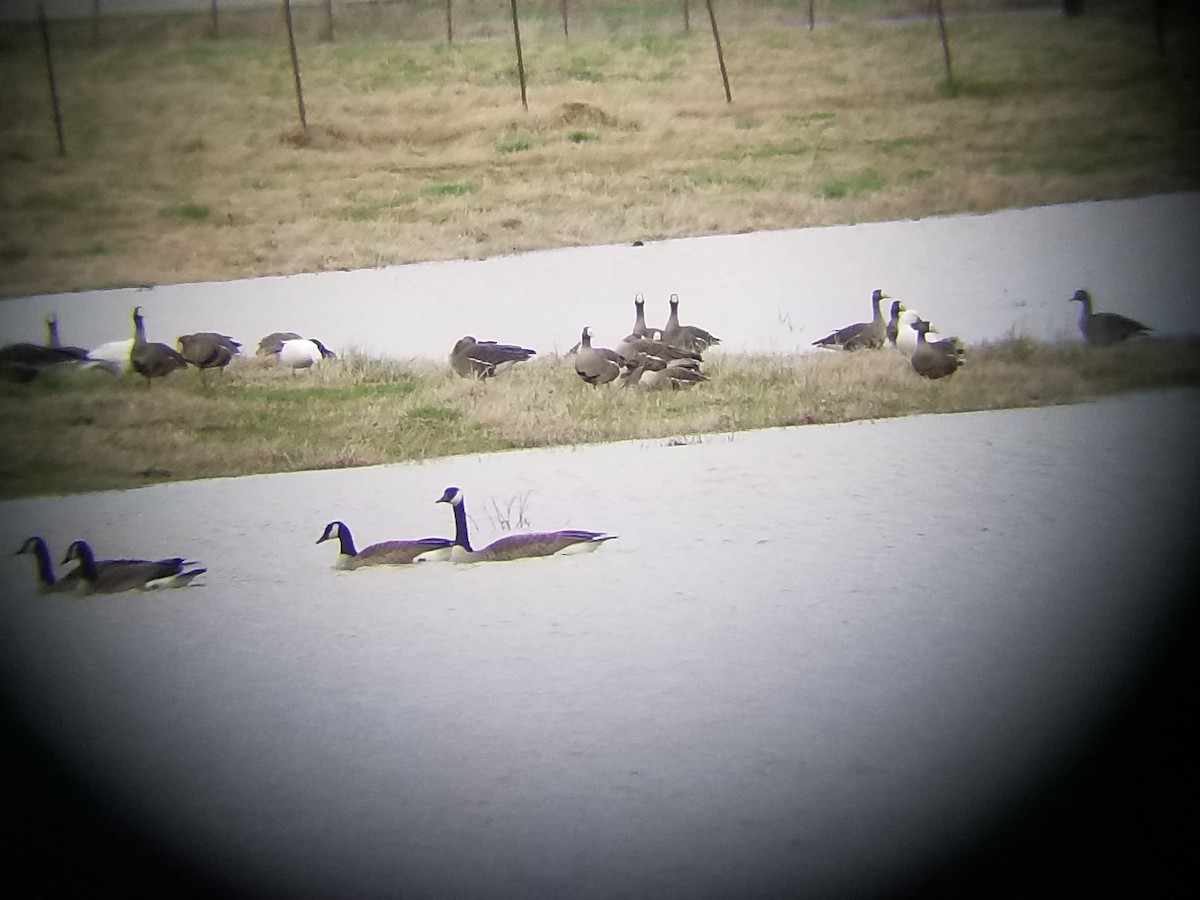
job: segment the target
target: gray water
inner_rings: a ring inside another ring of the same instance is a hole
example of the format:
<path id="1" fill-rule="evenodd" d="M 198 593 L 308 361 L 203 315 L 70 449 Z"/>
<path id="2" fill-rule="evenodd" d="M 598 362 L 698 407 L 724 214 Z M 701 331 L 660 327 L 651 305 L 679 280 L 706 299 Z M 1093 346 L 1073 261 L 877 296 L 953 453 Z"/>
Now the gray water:
<path id="1" fill-rule="evenodd" d="M 656 441 L 458 457 L 418 464 L 206 481 L 0 504 L 0 548 L 39 532 L 59 554 L 74 537 L 90 537 L 101 555 L 188 555 L 210 567 L 203 588 L 82 600 L 33 597 L 30 559 L 0 553 L 0 679 L 47 741 L 115 812 L 177 848 L 193 864 L 278 896 L 559 897 L 728 897 L 757 893 L 867 896 L 949 856 L 1068 768 L 1175 622 L 1179 572 L 1196 516 L 1200 391 L 1174 390 L 1069 406 L 714 435 L 682 446 Z M 501 534 L 500 514 L 522 519 L 521 530 L 584 527 L 620 535 L 592 555 L 505 563 L 335 572 L 331 545 L 314 543 L 329 519 L 345 519 L 360 542 L 452 533 L 449 509 L 434 502 L 451 483 L 464 489 L 478 546 Z"/>
<path id="2" fill-rule="evenodd" d="M 1128 200 L 1083 203 L 908 221 L 803 229 L 548 251 L 471 261 L 450 261 L 362 270 L 39 296 L 0 302 L 0 341 L 43 340 L 45 315 L 57 313 L 64 342 L 89 347 L 131 336 L 130 310 L 143 305 L 149 339 L 173 344 L 178 334 L 221 330 L 253 348 L 261 337 L 278 330 L 316 337 L 339 352 L 351 348 L 392 357 L 443 360 L 461 336 L 523 344 L 545 354 L 570 348 L 590 325 L 600 346 L 613 346 L 632 328 L 634 294 L 644 293 L 650 326 L 665 325 L 669 294 L 679 294 L 681 319 L 717 334 L 725 351 L 783 353 L 811 350 L 811 342 L 844 325 L 870 318 L 870 293 L 878 287 L 904 300 L 942 330 L 972 343 L 1017 334 L 1043 340 L 1078 339 L 1079 305 L 1067 302 L 1077 288 L 1091 289 L 1098 308 L 1135 317 L 1166 336 L 1200 331 L 1200 194 L 1187 193 Z"/>

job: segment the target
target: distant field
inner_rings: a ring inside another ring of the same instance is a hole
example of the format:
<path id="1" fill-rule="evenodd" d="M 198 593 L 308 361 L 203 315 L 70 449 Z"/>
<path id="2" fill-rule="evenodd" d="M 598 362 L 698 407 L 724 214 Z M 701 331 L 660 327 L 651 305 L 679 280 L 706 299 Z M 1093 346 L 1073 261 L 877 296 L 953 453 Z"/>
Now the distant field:
<path id="1" fill-rule="evenodd" d="M 208 37 L 208 15 L 108 19 L 51 25 L 67 155 L 58 156 L 40 39 L 29 25 L 0 25 L 0 296 L 385 265 L 430 259 L 473 258 L 532 249 L 898 218 L 1194 189 L 1200 186 L 1195 64 L 1182 49 L 1192 33 L 1175 26 L 1160 56 L 1145 4 L 1094 2 L 1082 19 L 1047 12 L 963 15 L 949 22 L 955 79 L 946 83 L 936 25 L 926 18 L 881 24 L 876 17 L 927 12 L 927 2 L 816 2 L 820 28 L 808 30 L 808 2 L 716 3 L 734 102 L 725 103 L 704 3 L 690 2 L 690 29 L 684 31 L 681 2 L 616 5 L 571 1 L 566 38 L 558 2 L 520 3 L 529 108 L 521 106 L 507 3 L 455 2 L 455 42 L 447 42 L 444 2 L 336 4 L 334 40 L 322 40 L 326 24 L 320 7 L 296 11 L 309 127 L 301 130 L 280 9 L 221 14 L 219 38 Z M 978 12 L 1028 4 L 947 1 L 947 11 Z"/>

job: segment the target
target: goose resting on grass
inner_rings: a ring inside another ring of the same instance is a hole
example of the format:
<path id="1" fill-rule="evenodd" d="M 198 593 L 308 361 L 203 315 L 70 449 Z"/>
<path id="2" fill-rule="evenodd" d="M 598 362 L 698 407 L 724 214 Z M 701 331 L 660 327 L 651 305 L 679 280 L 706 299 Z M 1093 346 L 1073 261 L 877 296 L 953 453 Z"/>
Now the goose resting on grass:
<path id="1" fill-rule="evenodd" d="M 964 363 L 963 351 L 955 338 L 949 338 L 934 344 L 927 343 L 926 336 L 930 327 L 927 321 L 919 318 L 910 326 L 917 336 L 917 346 L 911 357 L 911 366 L 919 375 L 931 379 L 937 379 L 954 374 Z"/>
<path id="2" fill-rule="evenodd" d="M 584 327 L 575 360 L 575 371 L 583 381 L 594 386 L 611 382 L 621 373 L 622 357 L 610 348 L 593 348 L 592 343 L 592 333 L 589 327 Z"/>
<path id="3" fill-rule="evenodd" d="M 206 572 L 206 568 L 197 568 L 185 571 L 183 567 L 196 564 L 179 557 L 156 560 L 126 559 L 97 562 L 91 547 L 86 541 L 79 540 L 72 543 L 62 561 L 64 565 L 72 561 L 78 561 L 79 592 L 84 593 L 116 593 L 134 590 L 149 590 L 186 587 L 198 576 Z"/>
<path id="4" fill-rule="evenodd" d="M 699 326 L 680 325 L 678 316 L 679 298 L 677 294 L 671 294 L 669 299 L 670 313 L 666 324 L 662 332 L 662 339 L 670 345 L 698 353 L 702 353 L 712 346 L 719 344 L 721 340 Z"/>
<path id="5" fill-rule="evenodd" d="M 357 551 L 350 529 L 342 521 L 332 521 L 327 526 L 316 544 L 335 539 L 339 541 L 339 549 L 334 568 L 345 570 L 351 570 L 370 565 L 402 565 L 428 561 L 439 561 L 449 559 L 453 541 L 445 538 L 432 537 L 413 540 L 393 540 L 376 543 Z"/>
<path id="6" fill-rule="evenodd" d="M 145 378 L 148 386 L 153 378 L 164 377 L 179 368 L 187 368 L 188 361 L 174 348 L 159 342 L 147 342 L 145 335 L 144 318 L 141 313 L 141 306 L 135 306 L 133 313 L 134 328 L 135 332 L 130 357 L 131 367 Z"/>
<path id="7" fill-rule="evenodd" d="M 1153 330 L 1137 321 L 1117 313 L 1094 312 L 1093 299 L 1088 290 L 1078 289 L 1068 302 L 1081 302 L 1082 308 L 1079 323 L 1080 330 L 1085 340 L 1089 345 L 1100 346 L 1109 346 Z"/>
<path id="8" fill-rule="evenodd" d="M 460 339 L 453 348 L 449 358 L 451 367 L 455 373 L 464 378 L 484 379 L 494 377 L 519 362 L 525 361 L 537 354 L 534 350 L 510 344 L 500 344 L 494 341 L 478 341 L 475 337 L 467 335 Z"/>
<path id="9" fill-rule="evenodd" d="M 230 337 L 219 333 L 202 332 L 179 336 L 177 342 L 180 354 L 190 363 L 200 369 L 202 378 L 208 368 L 217 368 L 222 371 L 240 351 L 241 344 Z"/>
<path id="10" fill-rule="evenodd" d="M 837 330 L 814 342 L 814 346 L 852 350 L 876 348 L 882 346 L 886 339 L 886 326 L 880 307 L 881 301 L 889 296 L 880 289 L 875 289 L 872 294 L 872 304 L 873 316 L 871 321 L 855 323 Z"/>
<path id="11" fill-rule="evenodd" d="M 580 530 L 566 530 L 508 535 L 500 538 L 480 550 L 474 550 L 470 543 L 463 493 L 458 487 L 448 487 L 436 502 L 451 504 L 455 521 L 455 541 L 450 553 L 450 561 L 457 563 L 469 563 L 485 561 L 503 561 L 537 557 L 593 552 L 605 542 L 616 538 L 616 535 Z"/>
<path id="12" fill-rule="evenodd" d="M 302 336 L 293 332 L 275 332 L 266 336 L 260 340 L 256 354 L 259 356 L 275 356 L 280 352 L 283 342 L 287 340 L 293 340 L 302 339 Z"/>

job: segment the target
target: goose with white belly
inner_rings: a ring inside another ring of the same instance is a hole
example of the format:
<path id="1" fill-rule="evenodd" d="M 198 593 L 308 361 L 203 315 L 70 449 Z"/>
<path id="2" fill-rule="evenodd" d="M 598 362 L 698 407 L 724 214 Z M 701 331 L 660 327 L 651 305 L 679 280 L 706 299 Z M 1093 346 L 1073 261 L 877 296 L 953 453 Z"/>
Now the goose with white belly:
<path id="1" fill-rule="evenodd" d="M 410 540 L 392 540 L 375 543 L 358 551 L 350 529 L 341 521 L 333 521 L 326 526 L 317 544 L 330 540 L 337 540 L 339 548 L 334 568 L 345 570 L 353 570 L 364 566 L 385 565 L 405 565 L 417 562 L 437 561 L 449 559 L 453 541 L 445 538 L 432 537 Z"/>
<path id="2" fill-rule="evenodd" d="M 93 550 L 86 541 L 78 540 L 70 545 L 62 561 L 64 565 L 75 560 L 78 564 L 77 570 L 80 579 L 79 590 L 83 593 L 116 593 L 134 590 L 149 590 L 186 587 L 197 577 L 206 572 L 206 568 L 184 569 L 196 563 L 178 557 L 155 560 L 133 559 L 110 560 L 99 563 L 95 558 Z"/>
<path id="3" fill-rule="evenodd" d="M 455 537 L 449 560 L 456 563 L 470 563 L 488 561 L 505 561 L 518 559 L 593 552 L 604 543 L 618 536 L 603 533 L 576 529 L 507 535 L 478 550 L 471 547 L 463 494 L 459 487 L 448 487 L 436 502 L 450 504 L 455 520 Z"/>
<path id="4" fill-rule="evenodd" d="M 308 369 L 326 359 L 336 359 L 336 354 L 330 350 L 320 341 L 316 338 L 283 340 L 278 355 L 279 364 L 293 370 Z"/>

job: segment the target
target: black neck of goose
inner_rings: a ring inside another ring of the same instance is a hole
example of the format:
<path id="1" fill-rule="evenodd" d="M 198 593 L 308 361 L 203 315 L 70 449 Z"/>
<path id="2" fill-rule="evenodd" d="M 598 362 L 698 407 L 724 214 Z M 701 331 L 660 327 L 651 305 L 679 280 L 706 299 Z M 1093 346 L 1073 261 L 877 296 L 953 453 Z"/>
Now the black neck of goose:
<path id="1" fill-rule="evenodd" d="M 1088 319 L 1093 313 L 1093 303 L 1092 298 L 1088 295 L 1083 295 L 1079 298 L 1081 305 L 1081 313 L 1080 317 L 1081 321 Z"/>
<path id="2" fill-rule="evenodd" d="M 37 540 L 33 545 L 33 551 L 36 561 L 39 582 L 48 586 L 54 585 L 56 580 L 48 549 L 45 543 Z"/>
<path id="3" fill-rule="evenodd" d="M 134 319 L 134 340 L 135 344 L 142 344 L 146 343 L 144 320 L 140 314 L 135 314 Z"/>
<path id="4" fill-rule="evenodd" d="M 357 552 L 352 536 L 349 530 L 343 523 L 338 527 L 339 549 L 340 554 L 354 557 Z"/>
<path id="5" fill-rule="evenodd" d="M 455 543 L 470 552 L 472 549 L 469 538 L 467 519 L 465 509 L 465 502 L 460 502 L 452 504 L 455 522 Z"/>
<path id="6" fill-rule="evenodd" d="M 57 348 L 62 347 L 57 325 L 57 320 L 53 316 L 47 318 L 46 322 L 47 328 L 47 336 L 48 346 L 52 348 Z"/>
<path id="7" fill-rule="evenodd" d="M 77 548 L 79 563 L 79 570 L 82 577 L 89 582 L 95 582 L 98 577 L 98 573 L 94 554 L 90 547 L 86 544 L 82 544 Z"/>

